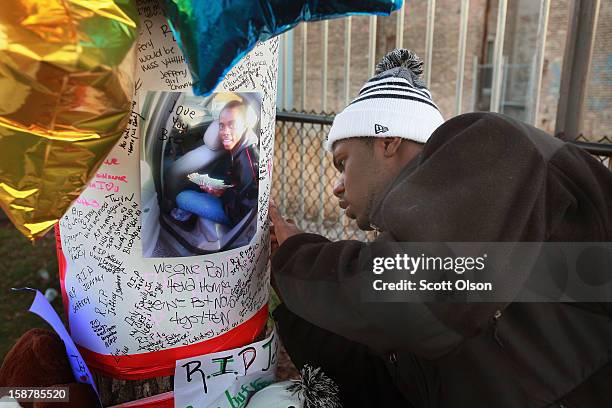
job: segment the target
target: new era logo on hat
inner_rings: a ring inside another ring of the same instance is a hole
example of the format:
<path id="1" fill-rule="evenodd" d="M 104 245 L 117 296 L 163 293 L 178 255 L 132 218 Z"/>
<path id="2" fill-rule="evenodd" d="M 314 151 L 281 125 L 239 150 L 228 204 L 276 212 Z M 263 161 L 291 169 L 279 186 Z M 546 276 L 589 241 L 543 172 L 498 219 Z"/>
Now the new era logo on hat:
<path id="1" fill-rule="evenodd" d="M 375 124 L 375 134 L 377 134 L 384 133 L 389 131 L 388 127 L 377 124 Z"/>

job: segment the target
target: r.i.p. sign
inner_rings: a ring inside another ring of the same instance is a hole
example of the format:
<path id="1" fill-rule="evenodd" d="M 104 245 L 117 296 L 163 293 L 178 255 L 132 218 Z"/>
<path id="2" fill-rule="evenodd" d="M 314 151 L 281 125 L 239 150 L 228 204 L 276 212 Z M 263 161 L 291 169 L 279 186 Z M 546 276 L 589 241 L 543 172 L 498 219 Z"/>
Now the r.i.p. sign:
<path id="1" fill-rule="evenodd" d="M 275 381 L 278 345 L 276 336 L 274 332 L 264 340 L 239 348 L 176 361 L 174 384 L 174 394 L 175 408 L 213 407 L 218 408 L 240 408 L 245 407 L 251 395 Z"/>

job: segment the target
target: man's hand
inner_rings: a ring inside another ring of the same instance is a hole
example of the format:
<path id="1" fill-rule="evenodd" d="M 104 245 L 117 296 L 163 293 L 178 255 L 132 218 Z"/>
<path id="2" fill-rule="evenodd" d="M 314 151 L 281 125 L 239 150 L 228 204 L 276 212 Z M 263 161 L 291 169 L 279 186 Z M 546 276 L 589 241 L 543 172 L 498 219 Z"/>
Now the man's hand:
<path id="1" fill-rule="evenodd" d="M 216 197 L 220 197 L 223 194 L 224 190 L 222 189 L 215 189 L 215 188 L 203 185 L 199 187 L 201 188 L 201 190 Z"/>
<path id="2" fill-rule="evenodd" d="M 273 255 L 277 248 L 284 243 L 285 240 L 294 235 L 302 233 L 304 232 L 298 228 L 292 220 L 283 218 L 278 208 L 274 202 L 270 199 L 269 214 L 269 218 L 272 224 L 270 228 L 271 238 L 271 250 Z"/>
<path id="3" fill-rule="evenodd" d="M 271 256 L 273 256 L 281 244 L 291 236 L 303 233 L 295 224 L 293 220 L 289 219 L 284 219 L 274 201 L 270 200 L 269 211 L 269 218 L 271 222 L 270 229 L 271 251 Z M 282 303 L 283 299 L 274 279 L 274 275 L 271 273 L 271 285 Z"/>

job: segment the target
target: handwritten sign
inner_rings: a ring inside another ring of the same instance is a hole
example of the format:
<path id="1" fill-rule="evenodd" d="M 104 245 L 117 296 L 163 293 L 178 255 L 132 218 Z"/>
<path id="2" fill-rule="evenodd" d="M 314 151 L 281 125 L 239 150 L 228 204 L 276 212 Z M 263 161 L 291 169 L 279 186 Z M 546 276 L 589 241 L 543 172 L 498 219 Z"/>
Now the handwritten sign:
<path id="1" fill-rule="evenodd" d="M 273 156 L 278 45 L 277 38 L 261 43 L 228 73 L 215 92 L 255 92 L 260 94 L 258 207 L 252 240 L 246 245 L 221 252 L 194 256 L 157 256 L 155 244 L 147 249 L 143 236 L 160 234 L 160 222 L 143 222 L 146 218 L 158 220 L 163 203 L 153 180 L 160 170 L 149 168 L 145 158 L 158 153 L 144 149 L 148 119 L 152 117 L 146 96 L 155 91 L 190 92 L 191 78 L 188 67 L 156 0 L 137 2 L 141 21 L 138 43 L 138 67 L 129 122 L 119 142 L 106 158 L 86 189 L 59 222 L 60 238 L 57 246 L 66 259 L 64 284 L 71 335 L 77 344 L 100 355 L 112 358 L 113 364 L 96 361 L 110 372 L 134 354 L 163 351 L 178 347 L 192 345 L 221 336 L 249 321 L 266 305 L 268 298 L 268 281 L 267 262 L 269 252 L 267 210 L 272 175 L 268 170 Z M 190 121 L 195 113 L 177 105 L 174 114 Z M 141 367 L 125 364 L 141 373 L 155 366 Z M 179 120 L 163 127 L 179 125 Z M 168 234 L 168 240 L 177 238 Z"/>
<path id="2" fill-rule="evenodd" d="M 64 343 L 69 363 L 75 378 L 77 382 L 85 383 L 91 385 L 96 393 L 98 393 L 90 371 L 69 334 L 58 315 L 43 294 L 38 290 L 30 288 L 16 289 L 17 291 L 26 290 L 35 292 L 35 297 L 29 309 L 29 311 L 39 316 L 47 322 L 59 336 Z"/>
<path id="3" fill-rule="evenodd" d="M 250 397 L 256 392 L 275 381 L 278 347 L 276 332 L 273 332 L 267 339 L 240 348 L 177 361 L 174 380 L 174 392 L 175 408 L 211 407 L 220 408 L 244 408 Z"/>

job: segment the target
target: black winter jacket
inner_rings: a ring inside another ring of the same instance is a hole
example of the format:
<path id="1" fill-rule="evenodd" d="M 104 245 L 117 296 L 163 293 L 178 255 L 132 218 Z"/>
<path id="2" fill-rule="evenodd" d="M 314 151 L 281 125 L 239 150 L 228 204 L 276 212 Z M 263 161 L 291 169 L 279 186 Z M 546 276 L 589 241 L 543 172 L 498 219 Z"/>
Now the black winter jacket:
<path id="1" fill-rule="evenodd" d="M 241 142 L 230 154 L 229 152 L 218 161 L 222 164 L 214 171 L 213 177 L 223 179 L 225 183 L 233 186 L 223 192 L 221 197 L 225 211 L 231 221 L 232 226 L 239 222 L 247 213 L 253 209 L 257 210 L 257 202 L 259 178 L 259 171 L 258 167 L 259 159 L 259 150 L 256 143 L 244 136 Z"/>
<path id="2" fill-rule="evenodd" d="M 612 303 L 586 304 L 554 303 L 363 303 L 359 297 L 357 258 L 371 244 L 355 241 L 331 242 L 322 236 L 304 233 L 291 237 L 279 248 L 272 261 L 272 270 L 286 307 L 294 314 L 320 327 L 367 346 L 387 358 L 389 371 L 398 389 L 417 407 L 543 407 L 547 406 L 596 407 L 612 406 Z M 379 242 L 604 241 L 612 241 L 612 173 L 588 154 L 537 129 L 499 114 L 470 113 L 449 120 L 434 132 L 416 163 L 409 164 L 391 185 L 371 215 L 372 222 L 384 232 L 377 238 Z M 277 322 L 282 333 L 284 321 Z"/>

